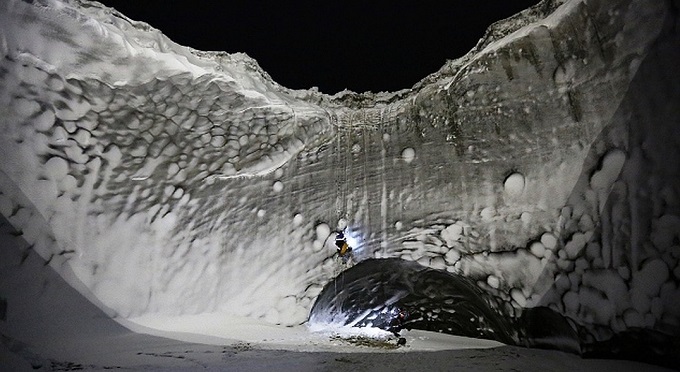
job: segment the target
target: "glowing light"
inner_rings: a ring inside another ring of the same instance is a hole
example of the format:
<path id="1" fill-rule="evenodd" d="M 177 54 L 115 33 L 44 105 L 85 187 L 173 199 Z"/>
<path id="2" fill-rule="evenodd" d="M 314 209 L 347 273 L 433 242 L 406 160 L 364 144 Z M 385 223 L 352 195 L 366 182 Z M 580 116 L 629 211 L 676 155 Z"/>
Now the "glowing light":
<path id="1" fill-rule="evenodd" d="M 353 250 L 357 251 L 360 245 L 360 237 L 354 234 L 358 234 L 356 232 L 348 231 L 345 234 L 345 238 L 348 244 Z"/>
<path id="2" fill-rule="evenodd" d="M 392 333 L 379 328 L 369 326 L 363 327 L 354 327 L 347 325 L 342 325 L 335 323 L 325 323 L 311 322 L 306 325 L 311 332 L 347 338 L 354 337 L 366 337 L 380 340 L 381 339 L 387 339 L 392 336 Z"/>

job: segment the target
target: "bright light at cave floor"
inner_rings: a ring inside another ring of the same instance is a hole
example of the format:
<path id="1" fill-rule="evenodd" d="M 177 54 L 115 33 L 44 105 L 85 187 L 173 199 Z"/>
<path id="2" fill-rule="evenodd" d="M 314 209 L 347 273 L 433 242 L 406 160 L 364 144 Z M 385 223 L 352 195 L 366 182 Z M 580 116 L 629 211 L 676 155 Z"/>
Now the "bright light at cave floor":
<path id="1" fill-rule="evenodd" d="M 353 336 L 361 336 L 385 340 L 390 333 L 379 329 L 372 328 L 326 327 L 305 324 L 292 327 L 278 326 L 254 319 L 230 315 L 223 313 L 206 313 L 197 315 L 172 316 L 151 314 L 125 320 L 117 319 L 123 325 L 136 332 L 174 339 L 182 341 L 216 345 L 231 345 L 241 343 L 248 343 L 255 347 L 265 349 L 277 349 L 303 351 L 366 352 L 385 352 L 391 350 L 379 347 L 358 346 L 332 336 L 348 337 Z M 505 345 L 499 342 L 418 330 L 404 331 L 400 333 L 407 341 L 406 346 L 393 350 L 398 352 L 452 350 L 476 348 L 491 348 Z"/>

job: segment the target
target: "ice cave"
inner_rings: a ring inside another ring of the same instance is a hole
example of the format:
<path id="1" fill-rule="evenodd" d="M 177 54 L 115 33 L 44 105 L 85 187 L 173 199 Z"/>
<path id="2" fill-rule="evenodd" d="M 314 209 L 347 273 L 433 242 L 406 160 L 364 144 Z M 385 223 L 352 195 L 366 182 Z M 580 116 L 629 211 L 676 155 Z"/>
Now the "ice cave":
<path id="1" fill-rule="evenodd" d="M 680 370 L 680 2 L 676 0 L 545 0 L 509 18 L 491 24 L 472 51 L 445 64 L 409 89 L 380 93 L 343 91 L 330 96 L 316 89 L 296 90 L 279 85 L 247 54 L 201 51 L 177 44 L 158 30 L 99 3 L 82 0 L 1 0 L 0 17 L 0 370 L 457 370 Z M 335 244 L 342 232 L 351 250 L 349 260 L 338 258 Z"/>

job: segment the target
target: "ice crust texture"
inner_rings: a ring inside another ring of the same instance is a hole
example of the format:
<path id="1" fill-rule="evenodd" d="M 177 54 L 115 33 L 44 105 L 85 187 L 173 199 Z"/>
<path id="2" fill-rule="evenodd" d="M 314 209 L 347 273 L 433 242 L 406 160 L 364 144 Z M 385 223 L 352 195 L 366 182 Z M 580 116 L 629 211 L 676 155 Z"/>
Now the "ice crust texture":
<path id="1" fill-rule="evenodd" d="M 513 18 L 494 24 L 470 54 L 448 63 L 409 90 L 382 94 L 342 92 L 333 96 L 279 86 L 246 55 L 202 52 L 179 46 L 154 29 L 97 4 L 50 0 L 27 2 L 10 0 L 0 3 L 0 211 L 50 265 L 114 316 L 131 317 L 154 313 L 178 315 L 220 311 L 286 325 L 304 323 L 318 293 L 342 269 L 333 257 L 332 231 L 342 223 L 357 240 L 356 259 L 396 257 L 466 277 L 495 299 L 503 313 L 518 318 L 526 307 L 545 306 L 579 326 L 584 349 L 636 328 L 676 337 L 680 334 L 680 123 L 677 65 L 679 29 L 675 3 L 652 0 L 587 1 L 545 1 Z"/>

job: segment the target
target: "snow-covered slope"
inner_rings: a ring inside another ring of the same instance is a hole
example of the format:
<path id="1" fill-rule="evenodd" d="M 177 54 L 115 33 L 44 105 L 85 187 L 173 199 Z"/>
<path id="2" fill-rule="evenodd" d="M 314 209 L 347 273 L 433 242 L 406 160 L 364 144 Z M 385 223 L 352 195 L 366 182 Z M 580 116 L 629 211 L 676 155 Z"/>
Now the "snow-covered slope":
<path id="1" fill-rule="evenodd" d="M 0 3 L 0 211 L 54 269 L 113 316 L 129 318 L 159 314 L 176 316 L 220 312 L 289 326 L 304 322 L 318 293 L 342 268 L 333 256 L 333 230 L 346 226 L 355 243 L 355 259 L 398 257 L 468 277 L 497 301 L 508 316 L 519 316 L 525 307 L 548 306 L 591 332 L 582 342 L 602 341 L 628 329 L 641 327 L 677 336 L 680 323 L 678 254 L 680 205 L 677 169 L 678 113 L 671 100 L 678 97 L 678 79 L 669 72 L 677 59 L 677 16 L 671 3 L 648 0 L 588 1 L 546 1 L 510 19 L 493 25 L 475 48 L 406 91 L 379 94 L 343 92 L 331 97 L 315 91 L 293 91 L 277 85 L 247 55 L 199 52 L 177 45 L 155 30 L 96 3 L 49 0 L 30 2 L 11 0 Z"/>

